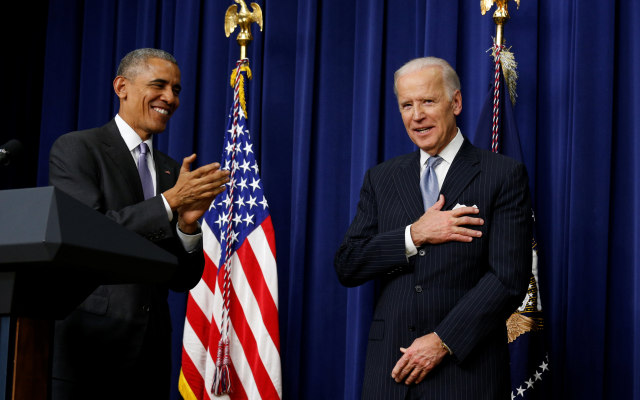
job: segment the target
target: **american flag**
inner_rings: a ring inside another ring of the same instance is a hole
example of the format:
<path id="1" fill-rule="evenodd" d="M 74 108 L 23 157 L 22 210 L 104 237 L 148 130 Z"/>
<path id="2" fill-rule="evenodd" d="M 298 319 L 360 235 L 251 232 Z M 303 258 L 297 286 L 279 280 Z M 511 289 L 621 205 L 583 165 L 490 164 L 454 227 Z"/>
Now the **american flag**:
<path id="1" fill-rule="evenodd" d="M 234 76 L 234 103 L 228 120 L 221 165 L 232 172 L 225 192 L 216 198 L 204 216 L 202 226 L 205 257 L 205 268 L 201 281 L 189 292 L 183 342 L 182 365 L 179 386 L 181 394 L 186 400 L 223 398 L 236 399 L 282 399 L 278 311 L 278 295 L 274 232 L 249 131 L 249 126 L 244 109 L 243 71 L 248 72 L 248 59 L 239 61 Z M 222 339 L 228 338 L 228 376 L 222 376 L 222 382 L 216 382 L 216 373 L 220 374 L 224 354 L 218 355 Z M 216 386 L 229 388 L 228 393 L 216 394 Z M 225 293 L 225 280 L 229 284 Z"/>

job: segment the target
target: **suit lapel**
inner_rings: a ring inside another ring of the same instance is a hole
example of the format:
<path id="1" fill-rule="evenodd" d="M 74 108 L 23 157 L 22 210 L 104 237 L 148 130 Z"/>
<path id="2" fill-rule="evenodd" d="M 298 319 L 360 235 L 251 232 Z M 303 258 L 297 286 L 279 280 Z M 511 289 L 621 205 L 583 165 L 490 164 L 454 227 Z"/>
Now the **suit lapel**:
<path id="1" fill-rule="evenodd" d="M 102 137 L 102 144 L 104 149 L 104 153 L 112 160 L 114 166 L 121 174 L 126 185 L 129 189 L 134 191 L 136 197 L 142 201 L 144 197 L 139 175 L 133 159 L 130 152 L 121 136 L 114 119 L 105 126 L 104 134 Z"/>
<path id="2" fill-rule="evenodd" d="M 424 209 L 422 196 L 419 185 L 420 177 L 420 153 L 417 151 L 410 154 L 401 161 L 399 168 L 395 169 L 393 175 L 393 179 L 402 204 L 405 210 L 411 219 L 417 219 L 424 213 Z"/>
<path id="3" fill-rule="evenodd" d="M 165 155 L 160 152 L 153 150 L 156 172 L 157 192 L 160 193 L 172 187 L 177 179 L 177 177 L 172 175 L 174 174 L 171 167 L 166 161 Z"/>
<path id="4" fill-rule="evenodd" d="M 462 192 L 480 171 L 479 163 L 479 159 L 475 149 L 465 137 L 464 142 L 456 155 L 452 164 L 448 171 L 442 186 L 441 192 L 445 197 L 445 204 L 442 210 L 447 210 L 453 207 Z"/>

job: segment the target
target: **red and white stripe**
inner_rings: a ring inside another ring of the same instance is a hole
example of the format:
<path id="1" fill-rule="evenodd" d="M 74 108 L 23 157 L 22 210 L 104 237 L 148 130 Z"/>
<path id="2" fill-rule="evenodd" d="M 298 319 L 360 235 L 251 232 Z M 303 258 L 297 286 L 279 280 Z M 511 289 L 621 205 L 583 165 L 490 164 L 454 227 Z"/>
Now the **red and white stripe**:
<path id="1" fill-rule="evenodd" d="M 232 256 L 229 326 L 230 353 L 232 364 L 230 369 L 232 393 L 215 397 L 212 390 L 217 348 L 220 337 L 223 304 L 222 293 L 222 274 L 218 274 L 219 266 L 215 264 L 220 258 L 220 243 L 205 221 L 202 227 L 206 266 L 202 278 L 198 285 L 189 292 L 183 342 L 182 372 L 180 379 L 180 391 L 186 400 L 199 399 L 282 399 L 282 387 L 278 319 L 278 297 L 274 234 L 271 220 L 268 216 L 263 223 L 252 231 L 242 245 Z"/>

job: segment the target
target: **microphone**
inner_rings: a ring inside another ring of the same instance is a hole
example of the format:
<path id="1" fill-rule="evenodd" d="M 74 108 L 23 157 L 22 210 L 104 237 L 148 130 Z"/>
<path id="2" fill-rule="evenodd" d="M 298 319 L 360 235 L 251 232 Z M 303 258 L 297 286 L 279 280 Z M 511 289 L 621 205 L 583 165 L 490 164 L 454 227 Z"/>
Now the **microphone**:
<path id="1" fill-rule="evenodd" d="M 9 164 L 11 160 L 18 156 L 21 153 L 23 146 L 21 142 L 15 139 L 11 139 L 0 147 L 0 163 L 5 166 Z"/>

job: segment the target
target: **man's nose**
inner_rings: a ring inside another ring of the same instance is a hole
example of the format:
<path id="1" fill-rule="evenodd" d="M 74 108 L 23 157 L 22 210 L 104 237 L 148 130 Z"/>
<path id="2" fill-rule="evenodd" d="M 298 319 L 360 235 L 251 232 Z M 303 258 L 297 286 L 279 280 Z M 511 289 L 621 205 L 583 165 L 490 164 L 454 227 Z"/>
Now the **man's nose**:
<path id="1" fill-rule="evenodd" d="M 175 94 L 171 88 L 166 88 L 166 89 L 162 91 L 162 93 L 161 100 L 165 101 L 167 104 L 171 104 L 175 103 L 177 99 L 177 95 Z"/>
<path id="2" fill-rule="evenodd" d="M 413 108 L 413 114 L 412 116 L 413 120 L 420 120 L 424 118 L 424 112 L 422 107 L 421 106 L 417 106 Z"/>

